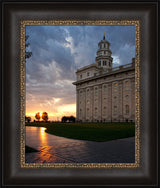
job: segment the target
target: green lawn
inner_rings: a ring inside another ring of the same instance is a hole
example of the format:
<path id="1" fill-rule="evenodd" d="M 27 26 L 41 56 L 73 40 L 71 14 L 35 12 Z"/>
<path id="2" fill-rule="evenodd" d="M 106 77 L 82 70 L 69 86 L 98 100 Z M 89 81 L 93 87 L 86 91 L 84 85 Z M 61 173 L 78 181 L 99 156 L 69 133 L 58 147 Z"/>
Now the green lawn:
<path id="1" fill-rule="evenodd" d="M 30 126 L 44 127 L 48 128 L 46 130 L 47 133 L 68 138 L 78 139 L 82 140 L 99 141 L 105 141 L 118 139 L 123 138 L 131 137 L 135 135 L 135 124 L 133 123 L 38 123 L 34 122 L 36 123 L 28 123 L 25 125 Z"/>

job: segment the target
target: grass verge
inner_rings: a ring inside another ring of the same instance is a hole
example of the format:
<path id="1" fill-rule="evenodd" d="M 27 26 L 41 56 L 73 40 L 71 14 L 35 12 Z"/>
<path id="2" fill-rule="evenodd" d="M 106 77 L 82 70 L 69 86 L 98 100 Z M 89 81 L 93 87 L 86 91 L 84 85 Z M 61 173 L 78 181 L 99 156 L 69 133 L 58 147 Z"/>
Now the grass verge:
<path id="1" fill-rule="evenodd" d="M 86 123 L 40 123 L 36 122 L 34 123 L 30 123 L 26 124 L 27 126 L 46 127 L 46 132 L 54 135 L 69 138 L 76 139 L 93 141 L 97 141 L 99 142 L 113 140 L 122 138 L 126 138 L 135 136 L 135 124 L 133 123 Z"/>
<path id="2" fill-rule="evenodd" d="M 39 151 L 35 149 L 28 146 L 25 146 L 25 153 L 37 152 Z"/>

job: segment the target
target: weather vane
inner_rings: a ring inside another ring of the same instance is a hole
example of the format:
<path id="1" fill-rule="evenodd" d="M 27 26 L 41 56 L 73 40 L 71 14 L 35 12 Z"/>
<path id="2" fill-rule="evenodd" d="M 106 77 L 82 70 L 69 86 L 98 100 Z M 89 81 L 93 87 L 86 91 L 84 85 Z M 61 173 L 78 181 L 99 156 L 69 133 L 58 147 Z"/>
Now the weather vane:
<path id="1" fill-rule="evenodd" d="M 105 32 L 103 32 L 103 40 L 105 40 Z"/>

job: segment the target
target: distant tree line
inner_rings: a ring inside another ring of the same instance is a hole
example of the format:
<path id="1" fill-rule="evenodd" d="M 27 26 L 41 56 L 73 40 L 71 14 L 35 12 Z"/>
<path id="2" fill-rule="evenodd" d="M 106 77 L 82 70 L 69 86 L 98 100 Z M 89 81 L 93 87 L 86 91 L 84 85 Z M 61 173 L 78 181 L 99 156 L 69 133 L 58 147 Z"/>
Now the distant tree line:
<path id="1" fill-rule="evenodd" d="M 47 112 L 43 112 L 41 116 L 40 112 L 38 112 L 35 114 L 35 118 L 39 123 L 40 121 L 41 117 L 44 122 L 48 122 L 49 117 L 48 119 L 48 113 Z M 73 116 L 63 116 L 61 120 L 61 122 L 75 122 L 76 120 L 77 119 Z M 25 116 L 25 121 L 26 123 L 30 123 L 31 121 L 31 117 L 29 117 Z M 35 119 L 34 122 L 36 122 Z"/>
<path id="2" fill-rule="evenodd" d="M 74 116 L 63 116 L 61 120 L 63 122 L 75 122 L 75 120 L 76 120 Z"/>

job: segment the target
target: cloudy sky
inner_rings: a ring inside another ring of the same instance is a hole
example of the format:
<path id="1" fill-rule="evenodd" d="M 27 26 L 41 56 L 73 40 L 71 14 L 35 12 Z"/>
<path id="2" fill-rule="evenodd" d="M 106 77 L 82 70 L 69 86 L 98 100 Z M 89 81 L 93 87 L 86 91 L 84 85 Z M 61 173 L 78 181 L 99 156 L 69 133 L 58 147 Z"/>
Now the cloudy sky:
<path id="1" fill-rule="evenodd" d="M 48 112 L 49 120 L 60 120 L 63 115 L 76 115 L 76 87 L 71 83 L 77 79 L 75 73 L 76 69 L 90 64 L 95 63 L 96 52 L 98 48 L 98 43 L 103 37 L 103 32 L 105 32 L 106 38 L 111 44 L 111 48 L 113 60 L 113 67 L 130 63 L 133 57 L 135 57 L 135 26 L 26 26 L 26 35 L 30 35 L 28 41 L 31 44 L 27 50 L 32 51 L 32 55 L 31 58 L 27 59 L 26 66 L 26 115 L 31 116 L 33 121 L 36 112 L 41 112 L 45 111 Z"/>

